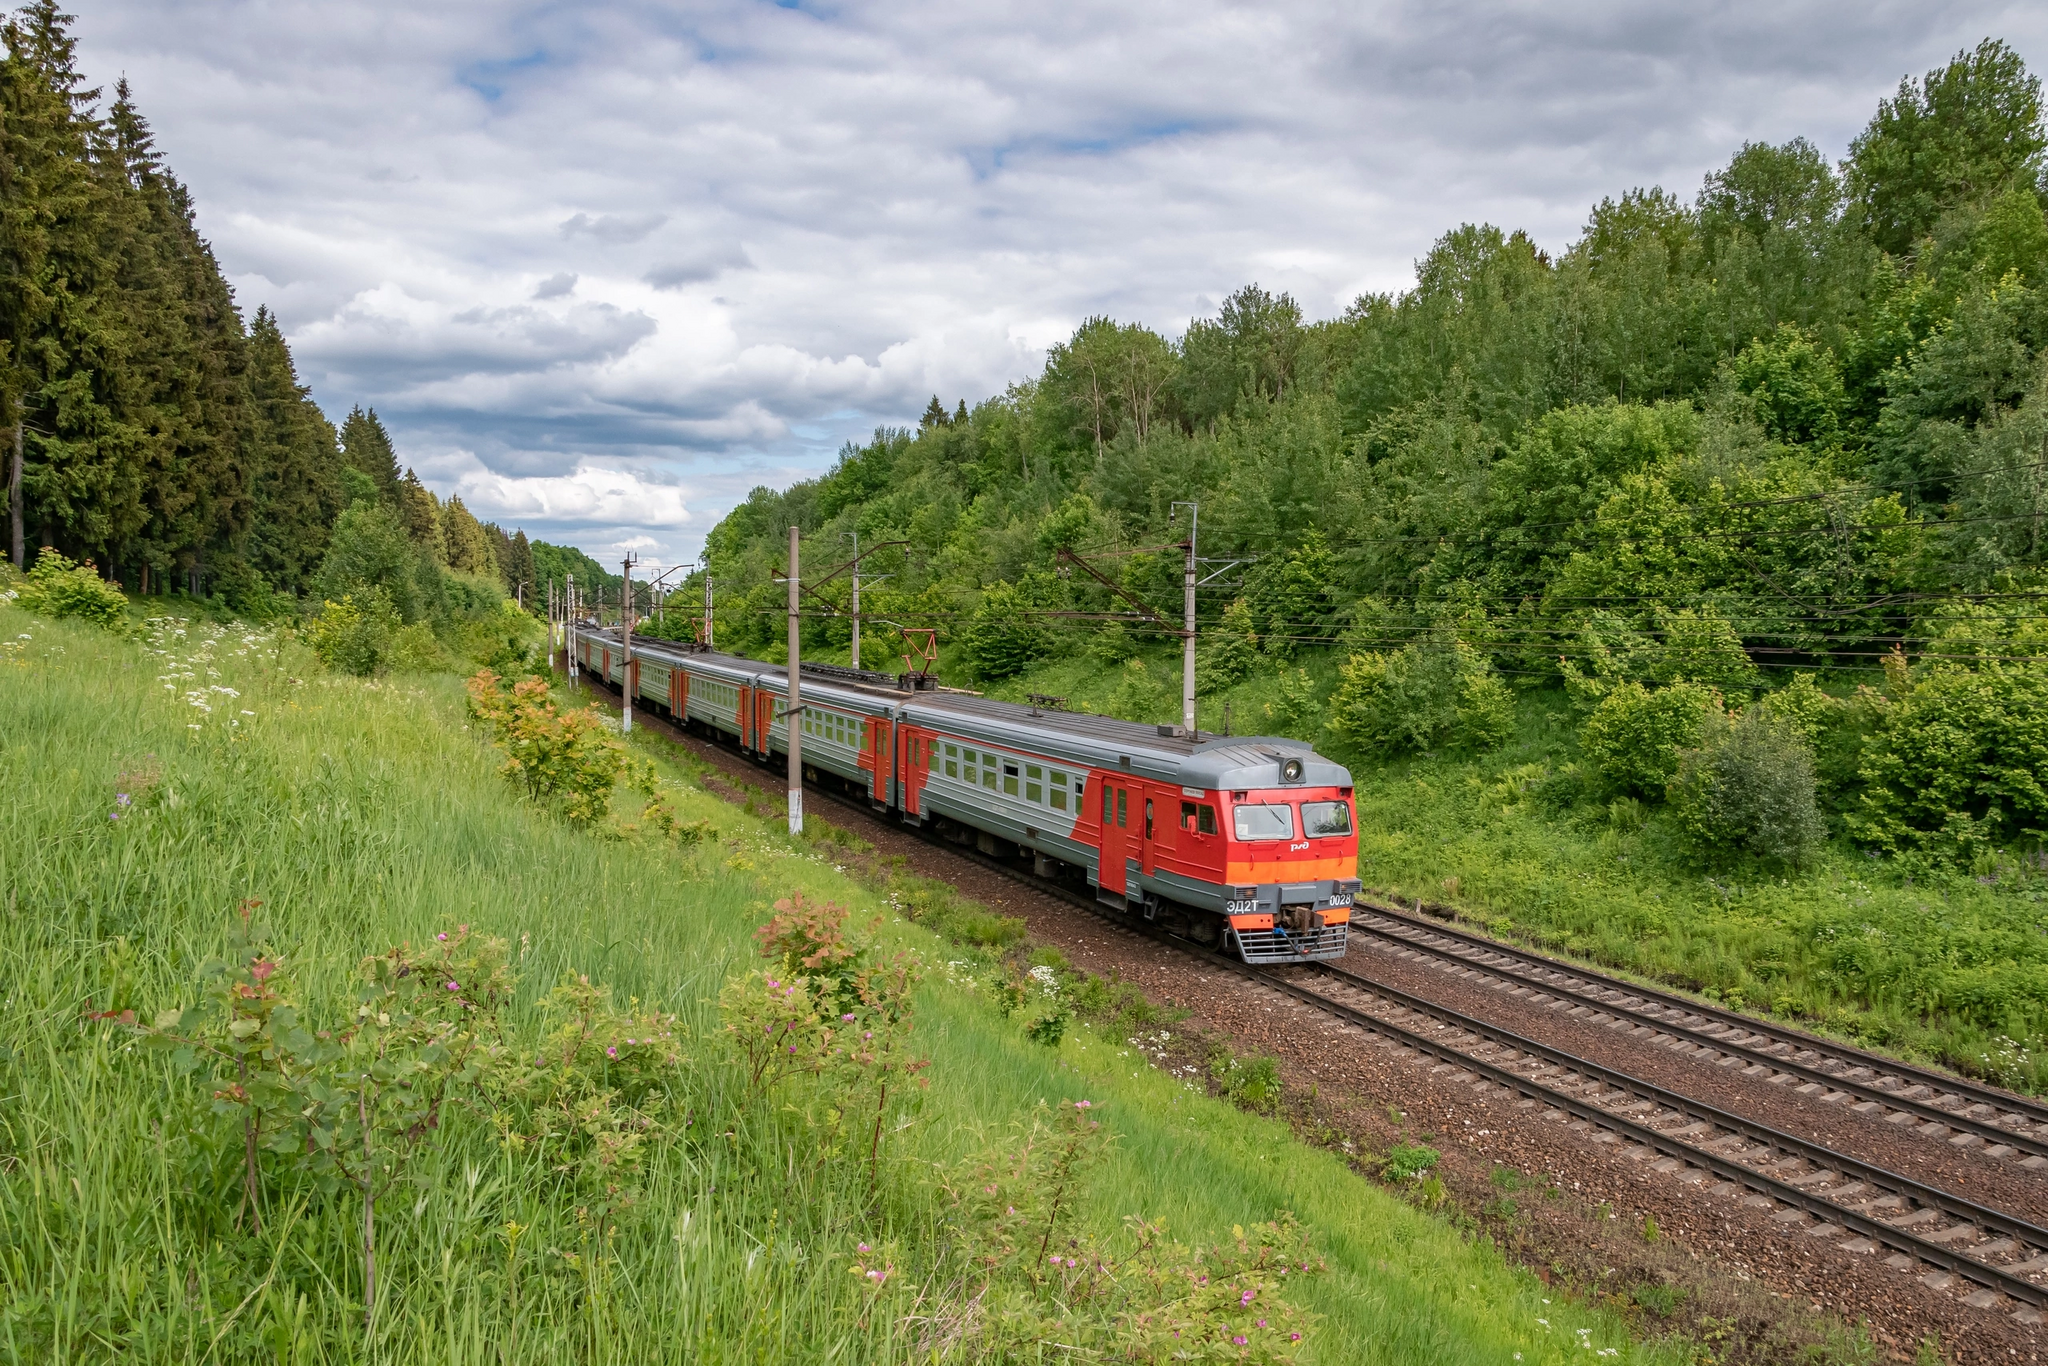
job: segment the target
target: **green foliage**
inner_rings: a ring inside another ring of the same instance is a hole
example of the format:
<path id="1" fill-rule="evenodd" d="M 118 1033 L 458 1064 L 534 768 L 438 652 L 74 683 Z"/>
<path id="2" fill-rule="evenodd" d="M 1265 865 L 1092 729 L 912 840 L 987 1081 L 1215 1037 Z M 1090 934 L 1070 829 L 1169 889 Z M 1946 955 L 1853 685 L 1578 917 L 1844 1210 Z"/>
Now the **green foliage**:
<path id="1" fill-rule="evenodd" d="M 1732 361 L 1729 378 L 1737 391 L 1749 397 L 1766 432 L 1783 441 L 1830 446 L 1839 442 L 1848 398 L 1834 357 L 1794 324 L 1783 323 L 1772 337 L 1755 341 Z"/>
<path id="2" fill-rule="evenodd" d="M 1426 1145 L 1402 1143 L 1390 1148 L 1381 1161 L 1381 1177 L 1390 1182 L 1400 1182 L 1418 1179 L 1435 1168 L 1440 1160 L 1441 1154 L 1435 1149 Z"/>
<path id="3" fill-rule="evenodd" d="M 1330 728 L 1354 749 L 1373 756 L 1433 752 L 1441 748 L 1482 751 L 1498 747 L 1513 731 L 1513 696 L 1484 655 L 1465 641 L 1439 636 L 1407 646 L 1396 653 L 1355 654 L 1341 667 L 1342 682 L 1330 704 Z"/>
<path id="4" fill-rule="evenodd" d="M 116 628 L 127 619 L 127 599 L 120 589 L 100 578 L 91 563 L 76 565 L 55 549 L 43 548 L 18 589 L 19 605 L 38 614 L 54 617 L 77 617 L 107 628 Z"/>
<path id="5" fill-rule="evenodd" d="M 962 633 L 961 652 L 976 680 L 994 681 L 1012 677 L 1048 651 L 1051 639 L 1034 611 L 1034 604 L 1015 584 L 1000 582 L 990 585 L 970 615 Z"/>
<path id="6" fill-rule="evenodd" d="M 1999 190 L 2016 182 L 2030 187 L 2040 179 L 2043 144 L 2040 84 L 2008 44 L 1987 38 L 1973 52 L 1961 52 L 1945 67 L 1929 71 L 1921 82 L 1905 78 L 1893 98 L 1882 102 L 1868 127 L 1851 145 L 1848 168 L 1856 216 L 1880 248 L 1899 256 L 1911 249 L 1949 205 Z"/>
<path id="7" fill-rule="evenodd" d="M 1797 868 L 1809 862 L 1827 834 L 1817 804 L 1813 753 L 1799 731 L 1760 706 L 1752 706 L 1734 720 L 1712 711 L 1698 748 L 1685 750 L 1668 790 L 1673 810 L 1682 829 L 1703 849 L 1715 855 L 1746 853 L 1780 867 Z"/>
<path id="8" fill-rule="evenodd" d="M 1110 709 L 1112 714 L 1124 719 L 1149 724 L 1166 723 L 1177 708 L 1169 693 L 1167 681 L 1151 669 L 1143 658 L 1133 656 L 1125 661 L 1117 675 L 1118 681 Z"/>
<path id="9" fill-rule="evenodd" d="M 546 682 L 532 678 L 512 684 L 486 669 L 473 676 L 467 683 L 470 716 L 491 726 L 497 746 L 507 755 L 501 773 L 521 785 L 532 800 L 557 807 L 572 824 L 589 825 L 606 819 L 614 789 L 622 778 L 629 779 L 651 798 L 655 795 L 653 773 L 608 732 L 594 706 L 565 712 L 552 701 Z"/>
<path id="10" fill-rule="evenodd" d="M 364 677 L 383 672 L 399 660 L 402 639 L 404 658 L 411 663 L 422 647 L 417 635 L 403 634 L 417 628 L 402 628 L 399 615 L 381 586 L 366 586 L 323 605 L 322 613 L 309 624 L 308 642 L 323 665 L 340 672 Z"/>
<path id="11" fill-rule="evenodd" d="M 1219 1092 L 1235 1104 L 1257 1113 L 1272 1113 L 1277 1111 L 1283 1092 L 1283 1086 L 1276 1061 L 1259 1055 L 1246 1059 L 1228 1051 L 1219 1051 L 1210 1058 L 1209 1073 Z"/>
<path id="12" fill-rule="evenodd" d="M 1985 849 L 2013 839 L 2048 839 L 2048 672 L 2039 665 L 1988 663 L 1976 669 L 1936 661 L 1884 712 L 1882 723 L 1865 748 L 1861 774 L 1867 785 L 1850 825 L 1858 837 L 1890 850 L 1920 850 L 1941 859 L 1968 862 Z"/>
<path id="13" fill-rule="evenodd" d="M 1644 797 L 1660 797 L 1679 769 L 1681 752 L 1699 746 L 1709 718 L 1721 710 L 1717 694 L 1702 685 L 1680 681 L 1651 691 L 1631 679 L 1615 687 L 1594 709 L 1579 732 L 1580 747 L 1608 781 L 1625 792 Z"/>
<path id="14" fill-rule="evenodd" d="M 1201 636 L 1198 642 L 1196 676 L 1198 693 L 1209 694 L 1226 690 L 1253 675 L 1259 665 L 1259 644 L 1249 603 L 1243 598 L 1237 598 L 1225 609 L 1219 625 Z"/>

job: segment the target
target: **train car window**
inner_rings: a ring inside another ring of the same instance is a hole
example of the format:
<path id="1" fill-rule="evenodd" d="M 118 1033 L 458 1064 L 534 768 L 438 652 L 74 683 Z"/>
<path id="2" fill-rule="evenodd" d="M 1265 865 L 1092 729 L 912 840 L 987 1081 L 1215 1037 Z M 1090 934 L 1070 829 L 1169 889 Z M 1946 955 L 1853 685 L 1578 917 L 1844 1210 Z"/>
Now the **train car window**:
<path id="1" fill-rule="evenodd" d="M 1002 769 L 1003 775 L 1002 790 L 1006 795 L 1015 796 L 1019 794 L 1019 770 L 1016 764 L 1004 764 Z"/>
<path id="2" fill-rule="evenodd" d="M 1106 828 L 1111 822 L 1113 813 L 1112 798 L 1112 790 L 1106 782 L 1102 787 L 1102 823 Z"/>
<path id="3" fill-rule="evenodd" d="M 1034 765 L 1025 765 L 1025 795 L 1027 800 L 1036 803 L 1043 803 L 1042 767 Z"/>
<path id="4" fill-rule="evenodd" d="M 1287 805 L 1246 804 L 1236 806 L 1233 811 L 1235 833 L 1238 840 L 1253 841 L 1289 840 L 1293 838 L 1293 809 Z"/>
<path id="5" fill-rule="evenodd" d="M 1144 836 L 1147 840 L 1154 838 L 1154 817 L 1153 810 L 1154 804 L 1152 799 L 1147 798 L 1144 803 L 1144 815 L 1143 832 Z"/>
<path id="6" fill-rule="evenodd" d="M 981 755 L 983 765 L 981 779 L 983 786 L 988 789 L 993 790 L 997 787 L 997 776 L 994 756 L 984 751 Z"/>
<path id="7" fill-rule="evenodd" d="M 1197 828 L 1199 833 L 1213 835 L 1218 832 L 1215 807 L 1208 804 L 1201 804 L 1198 810 L 1198 821 Z"/>
<path id="8" fill-rule="evenodd" d="M 946 758 L 944 770 L 947 776 L 953 778 L 959 778 L 958 759 L 958 747 L 948 743 L 945 747 Z"/>
<path id="9" fill-rule="evenodd" d="M 1066 783 L 1065 775 L 1056 770 L 1049 773 L 1048 795 L 1052 809 L 1063 812 L 1068 809 Z"/>
<path id="10" fill-rule="evenodd" d="M 1301 808 L 1304 836 L 1310 838 L 1342 836 L 1352 833 L 1352 823 L 1348 805 L 1340 801 L 1304 803 Z"/>
<path id="11" fill-rule="evenodd" d="M 1194 803 L 1182 801 L 1180 812 L 1180 827 L 1184 830 L 1193 831 L 1195 827 L 1197 809 Z"/>
<path id="12" fill-rule="evenodd" d="M 1116 792 L 1116 825 L 1121 828 L 1127 826 L 1127 803 L 1128 793 L 1126 789 L 1118 788 Z"/>

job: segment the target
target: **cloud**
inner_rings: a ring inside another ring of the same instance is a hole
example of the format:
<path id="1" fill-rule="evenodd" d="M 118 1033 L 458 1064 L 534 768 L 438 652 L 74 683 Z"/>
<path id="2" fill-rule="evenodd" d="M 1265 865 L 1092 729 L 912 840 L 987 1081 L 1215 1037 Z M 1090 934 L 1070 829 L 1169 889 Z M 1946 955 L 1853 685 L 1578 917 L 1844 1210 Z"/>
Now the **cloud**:
<path id="1" fill-rule="evenodd" d="M 580 465 L 565 476 L 511 477 L 483 470 L 461 477 L 456 490 L 471 509 L 486 519 L 517 522 L 528 518 L 552 523 L 639 527 L 672 531 L 691 521 L 680 487 L 650 482 L 634 472 Z"/>
<path id="2" fill-rule="evenodd" d="M 1744 141 L 1807 136 L 1837 155 L 1898 81 L 1993 33 L 2048 66 L 2048 8 L 1992 3 L 1805 5 L 1728 0 L 1681 8 L 1653 0 L 1366 0 L 1244 5 L 1228 0 L 1082 0 L 1056 8 L 1010 0 L 864 0 L 796 8 L 712 0 L 507 0 L 491 7 L 343 0 L 320 6 L 267 6 L 232 0 L 101 0 L 79 23 L 82 68 L 97 83 L 125 71 L 245 308 L 273 307 L 294 343 L 302 377 L 332 413 L 375 405 L 424 479 L 598 548 L 644 534 L 677 560 L 751 487 L 813 474 L 879 423 L 912 422 L 930 395 L 973 401 L 1027 375 L 1082 318 L 1103 312 L 1175 333 L 1247 280 L 1293 292 L 1311 316 L 1332 317 L 1362 290 L 1400 290 L 1436 236 L 1464 221 L 1523 227 L 1553 251 L 1571 242 L 1599 197 L 1653 182 L 1687 196 Z"/>
<path id="3" fill-rule="evenodd" d="M 562 223 L 561 230 L 564 236 L 586 235 L 609 244 L 628 244 L 640 241 L 668 220 L 666 214 L 654 213 L 592 216 L 584 213 L 578 213 Z"/>

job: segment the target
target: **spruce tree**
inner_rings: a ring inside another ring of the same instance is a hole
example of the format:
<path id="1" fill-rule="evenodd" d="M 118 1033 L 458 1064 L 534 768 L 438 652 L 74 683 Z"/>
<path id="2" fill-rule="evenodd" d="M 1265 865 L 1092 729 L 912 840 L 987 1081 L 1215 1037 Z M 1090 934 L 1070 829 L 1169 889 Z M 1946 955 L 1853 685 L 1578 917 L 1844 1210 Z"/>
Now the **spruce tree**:
<path id="1" fill-rule="evenodd" d="M 398 486 L 397 506 L 400 519 L 412 541 L 426 552 L 437 566 L 446 567 L 449 563 L 448 548 L 443 529 L 443 511 L 436 496 L 422 484 L 413 470 L 408 468 Z"/>
<path id="2" fill-rule="evenodd" d="M 372 480 L 383 497 L 395 503 L 400 479 L 398 462 L 389 435 L 373 409 L 367 410 L 358 405 L 353 408 L 340 428 L 340 438 L 345 456 L 349 464 Z"/>
<path id="3" fill-rule="evenodd" d="M 251 327 L 248 378 L 252 411 L 249 441 L 255 484 L 255 501 L 247 544 L 249 559 L 274 587 L 299 595 L 306 593 L 324 555 L 331 526 L 345 504 L 338 472 L 341 458 L 334 429 L 310 398 L 310 390 L 298 381 L 290 351 L 273 315 L 260 308 Z"/>
<path id="4" fill-rule="evenodd" d="M 497 576 L 497 567 L 488 536 L 482 526 L 463 504 L 459 496 L 451 495 L 443 507 L 442 523 L 450 568 L 463 574 Z"/>

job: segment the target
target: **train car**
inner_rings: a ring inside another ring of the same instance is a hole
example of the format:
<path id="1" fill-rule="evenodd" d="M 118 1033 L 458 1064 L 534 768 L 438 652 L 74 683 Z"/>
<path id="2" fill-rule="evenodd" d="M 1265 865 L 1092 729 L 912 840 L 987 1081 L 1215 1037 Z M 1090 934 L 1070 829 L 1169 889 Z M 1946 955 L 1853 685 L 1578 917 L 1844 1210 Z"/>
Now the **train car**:
<path id="1" fill-rule="evenodd" d="M 1350 773 L 1301 742 L 1279 737 L 1231 738 L 1005 702 L 928 686 L 914 678 L 806 664 L 799 724 L 805 781 L 827 785 L 986 854 L 1029 863 L 1035 874 L 1087 888 L 1104 904 L 1256 964 L 1342 957 L 1357 880 L 1355 812 Z M 642 705 L 662 709 L 694 728 L 727 737 L 765 763 L 788 753 L 787 681 L 784 669 L 674 642 L 641 638 L 634 641 L 633 686 Z M 616 631 L 580 631 L 577 653 L 591 673 L 622 689 L 628 676 Z"/>

